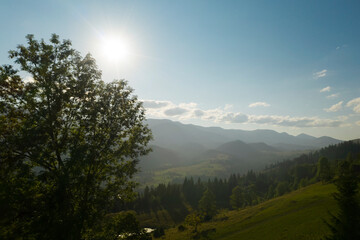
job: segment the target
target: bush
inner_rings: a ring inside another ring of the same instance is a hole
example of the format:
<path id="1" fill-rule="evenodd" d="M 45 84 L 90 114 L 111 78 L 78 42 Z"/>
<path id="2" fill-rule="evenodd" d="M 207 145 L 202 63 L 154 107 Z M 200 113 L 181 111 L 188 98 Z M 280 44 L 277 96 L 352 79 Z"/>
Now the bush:
<path id="1" fill-rule="evenodd" d="M 181 232 L 185 231 L 186 229 L 186 227 L 182 225 L 179 225 L 178 227 L 178 231 Z"/>
<path id="2" fill-rule="evenodd" d="M 160 238 L 160 237 L 165 235 L 164 229 L 165 228 L 161 227 L 156 229 L 155 230 L 153 233 L 154 238 Z"/>

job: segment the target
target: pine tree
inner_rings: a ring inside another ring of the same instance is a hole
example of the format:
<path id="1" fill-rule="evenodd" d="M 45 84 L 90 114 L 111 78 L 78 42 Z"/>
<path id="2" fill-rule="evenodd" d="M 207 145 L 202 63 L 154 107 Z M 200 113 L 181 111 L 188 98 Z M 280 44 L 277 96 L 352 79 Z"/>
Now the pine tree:
<path id="1" fill-rule="evenodd" d="M 349 161 L 344 161 L 340 163 L 339 172 L 340 175 L 335 184 L 337 188 L 338 192 L 333 195 L 339 207 L 339 213 L 336 215 L 331 215 L 332 217 L 330 223 L 326 222 L 331 231 L 331 235 L 326 237 L 325 239 L 330 240 L 349 240 L 360 239 L 360 204 L 356 196 L 359 190 L 358 183 L 359 183 L 359 179 L 351 169 L 351 165 Z"/>

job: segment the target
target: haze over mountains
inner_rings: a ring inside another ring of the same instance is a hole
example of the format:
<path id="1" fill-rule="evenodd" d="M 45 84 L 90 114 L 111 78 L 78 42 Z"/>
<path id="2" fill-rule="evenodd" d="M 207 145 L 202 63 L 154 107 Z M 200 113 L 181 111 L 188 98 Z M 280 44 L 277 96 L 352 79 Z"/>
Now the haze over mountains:
<path id="1" fill-rule="evenodd" d="M 280 133 L 270 130 L 258 130 L 250 131 L 230 129 L 225 129 L 218 127 L 205 127 L 162 119 L 148 119 L 147 122 L 153 133 L 154 139 L 151 143 L 153 152 L 141 159 L 140 166 L 143 171 L 161 169 L 177 168 L 181 166 L 192 166 L 191 170 L 198 169 L 201 176 L 206 175 L 203 170 L 204 166 L 215 165 L 213 168 L 222 173 L 229 171 L 236 171 L 243 172 L 252 169 L 259 169 L 272 162 L 281 160 L 292 157 L 301 153 L 341 142 L 342 141 L 329 137 L 322 137 L 318 138 L 304 134 L 293 136 L 286 133 Z"/>
<path id="2" fill-rule="evenodd" d="M 293 136 L 286 133 L 281 133 L 271 130 L 258 130 L 248 131 L 236 129 L 225 129 L 218 127 L 205 127 L 189 124 L 182 124 L 182 123 L 164 119 L 148 119 L 147 121 L 153 132 L 154 138 L 153 144 L 159 146 L 178 149 L 177 148 L 182 145 L 188 145 L 193 144 L 200 145 L 206 148 L 215 148 L 227 142 L 238 140 L 248 143 L 263 143 L 280 149 L 289 150 L 293 150 L 314 149 L 341 142 L 341 141 L 333 138 L 324 136 L 319 138 L 304 134 Z"/>

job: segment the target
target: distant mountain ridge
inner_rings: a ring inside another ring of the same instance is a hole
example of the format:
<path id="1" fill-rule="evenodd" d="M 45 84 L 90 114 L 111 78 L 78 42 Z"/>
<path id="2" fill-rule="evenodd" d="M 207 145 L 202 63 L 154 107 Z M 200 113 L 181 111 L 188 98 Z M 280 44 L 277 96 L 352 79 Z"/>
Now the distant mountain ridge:
<path id="1" fill-rule="evenodd" d="M 342 142 L 341 140 L 336 139 L 326 136 L 317 138 L 306 134 L 301 134 L 297 136 L 290 135 L 286 132 L 281 133 L 271 130 L 256 130 L 250 131 L 234 129 L 225 129 L 218 127 L 205 127 L 189 124 L 182 124 L 182 123 L 164 119 L 148 119 L 147 122 L 152 130 L 154 136 L 154 140 L 153 144 L 168 148 L 177 149 L 180 145 L 192 143 L 201 145 L 209 149 L 218 147 L 224 143 L 239 140 L 248 143 L 263 143 L 277 148 L 289 150 L 294 150 L 315 149 Z"/>
<path id="2" fill-rule="evenodd" d="M 322 137 L 318 138 L 304 134 L 293 136 L 286 133 L 281 133 L 271 130 L 256 130 L 252 131 L 225 129 L 218 127 L 205 127 L 162 119 L 148 119 L 147 122 L 153 133 L 154 139 L 151 143 L 153 152 L 141 159 L 140 164 L 141 169 L 146 171 L 151 170 L 163 169 L 200 164 L 205 162 L 229 164 L 234 167 L 245 169 L 264 167 L 267 164 L 273 161 L 280 161 L 288 157 L 293 156 L 302 152 L 316 149 L 341 142 L 340 140 L 328 137 Z"/>
<path id="3" fill-rule="evenodd" d="M 230 142 L 229 142 L 222 145 L 217 148 L 219 151 L 232 155 L 236 157 L 243 158 L 248 158 L 258 154 L 258 152 L 255 148 L 248 144 L 239 140 L 234 141 Z"/>

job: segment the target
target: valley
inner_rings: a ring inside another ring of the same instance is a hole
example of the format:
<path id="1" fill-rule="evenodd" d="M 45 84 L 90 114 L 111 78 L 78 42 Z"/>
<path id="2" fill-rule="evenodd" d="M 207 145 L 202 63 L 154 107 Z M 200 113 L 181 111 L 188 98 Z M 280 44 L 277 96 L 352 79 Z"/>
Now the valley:
<path id="1" fill-rule="evenodd" d="M 164 119 L 148 119 L 147 122 L 153 133 L 153 140 L 150 144 L 153 151 L 146 156 L 140 159 L 140 172 L 137 179 L 142 185 L 154 185 L 171 182 L 176 183 L 182 182 L 185 177 L 201 178 L 203 180 L 216 177 L 224 178 L 233 173 L 243 174 L 250 170 L 261 170 L 274 163 L 291 159 L 329 145 L 339 143 L 342 141 L 328 137 L 323 137 L 317 138 L 303 134 L 297 136 L 293 136 L 286 133 L 280 133 L 270 130 L 257 130 L 251 131 L 223 129 L 218 127 L 204 127 L 188 124 L 188 125 Z"/>

